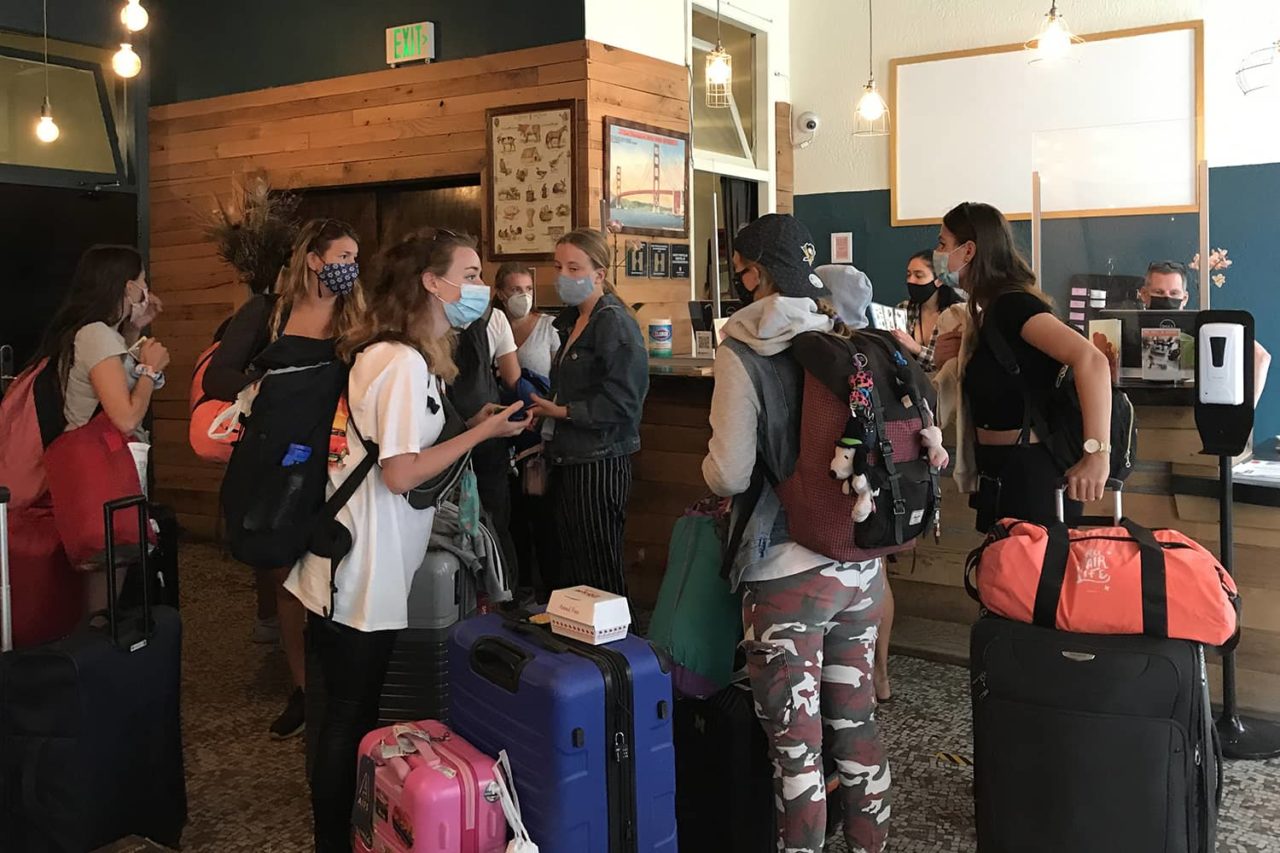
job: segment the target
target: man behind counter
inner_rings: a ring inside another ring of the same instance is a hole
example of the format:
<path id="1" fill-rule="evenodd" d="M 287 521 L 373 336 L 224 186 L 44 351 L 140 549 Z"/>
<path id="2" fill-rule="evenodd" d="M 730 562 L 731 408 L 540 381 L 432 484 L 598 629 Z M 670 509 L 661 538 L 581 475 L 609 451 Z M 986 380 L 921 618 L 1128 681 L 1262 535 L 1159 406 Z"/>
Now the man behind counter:
<path id="1" fill-rule="evenodd" d="M 1185 310 L 1189 299 L 1189 291 L 1187 287 L 1187 267 L 1183 264 L 1171 261 L 1156 261 L 1149 264 L 1143 285 L 1138 294 L 1145 309 L 1156 310 Z M 1271 360 L 1269 353 L 1255 340 L 1254 360 L 1255 364 L 1255 406 L 1264 389 Z"/>

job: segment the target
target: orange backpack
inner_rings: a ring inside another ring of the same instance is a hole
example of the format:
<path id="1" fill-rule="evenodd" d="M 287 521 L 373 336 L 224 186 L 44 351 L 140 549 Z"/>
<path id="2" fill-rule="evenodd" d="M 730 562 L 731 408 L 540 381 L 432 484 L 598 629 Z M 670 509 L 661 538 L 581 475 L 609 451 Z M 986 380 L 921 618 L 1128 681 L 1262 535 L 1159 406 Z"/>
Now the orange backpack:
<path id="1" fill-rule="evenodd" d="M 221 342 L 216 340 L 200 355 L 193 374 L 189 395 L 190 416 L 189 431 L 189 442 L 194 452 L 203 460 L 226 464 L 230 458 L 233 447 L 240 434 L 239 425 L 226 438 L 212 438 L 209 434 L 210 428 L 225 411 L 237 404 L 233 402 L 211 399 L 203 393 L 203 383 L 205 372 Z"/>

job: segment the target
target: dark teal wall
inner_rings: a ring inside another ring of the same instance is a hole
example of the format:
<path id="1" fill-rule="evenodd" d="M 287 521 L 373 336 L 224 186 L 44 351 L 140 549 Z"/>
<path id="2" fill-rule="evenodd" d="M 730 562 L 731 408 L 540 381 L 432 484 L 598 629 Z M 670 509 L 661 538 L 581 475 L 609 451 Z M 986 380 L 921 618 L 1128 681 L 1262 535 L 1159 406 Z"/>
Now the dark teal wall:
<path id="1" fill-rule="evenodd" d="M 153 52 L 156 70 L 151 103 L 163 104 L 385 69 L 385 28 L 429 19 L 437 24 L 438 60 L 464 58 L 585 38 L 584 0 L 463 0 L 459 2 L 425 3 L 418 0 L 217 0 L 152 0 Z"/>
<path id="2" fill-rule="evenodd" d="M 1280 357 L 1280 164 L 1210 169 L 1211 244 L 1228 249 L 1234 262 L 1223 288 L 1213 288 L 1213 307 L 1249 309 L 1257 322 L 1258 339 L 1271 352 Z M 1198 215 L 1162 216 L 1046 220 L 1043 229 L 1044 288 L 1061 307 L 1067 304 L 1069 275 L 1078 273 L 1142 275 L 1150 260 L 1169 259 L 1188 262 L 1198 250 Z M 795 197 L 795 212 L 814 234 L 819 263 L 829 262 L 831 232 L 853 231 L 855 264 L 872 278 L 879 302 L 895 303 L 906 297 L 905 264 L 912 253 L 935 245 L 938 226 L 890 226 L 890 191 L 889 190 L 803 195 Z M 1280 368 L 1273 371 L 1273 383 L 1258 407 L 1255 435 L 1260 443 L 1280 433 Z M 1016 221 L 1013 226 L 1019 245 L 1030 256 L 1030 224 Z"/>

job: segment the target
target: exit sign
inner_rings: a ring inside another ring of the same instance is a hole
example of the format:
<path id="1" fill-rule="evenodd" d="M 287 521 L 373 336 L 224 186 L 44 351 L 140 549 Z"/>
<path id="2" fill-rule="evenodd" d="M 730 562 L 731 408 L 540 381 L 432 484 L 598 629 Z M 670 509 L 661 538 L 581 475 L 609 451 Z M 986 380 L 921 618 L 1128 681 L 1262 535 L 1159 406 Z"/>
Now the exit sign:
<path id="1" fill-rule="evenodd" d="M 416 61 L 430 61 L 436 57 L 436 40 L 434 22 L 422 22 L 387 28 L 386 33 L 386 64 L 393 65 Z"/>

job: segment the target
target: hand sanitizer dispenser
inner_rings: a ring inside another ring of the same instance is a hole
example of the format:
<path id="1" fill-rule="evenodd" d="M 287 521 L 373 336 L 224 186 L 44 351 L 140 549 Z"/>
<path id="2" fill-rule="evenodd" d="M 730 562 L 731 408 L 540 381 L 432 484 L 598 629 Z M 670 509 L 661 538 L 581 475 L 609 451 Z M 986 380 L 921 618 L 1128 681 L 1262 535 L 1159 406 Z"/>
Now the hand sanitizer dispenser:
<path id="1" fill-rule="evenodd" d="M 1199 332 L 1197 365 L 1199 373 L 1199 402 L 1203 404 L 1237 406 L 1245 403 L 1245 325 L 1226 322 L 1208 322 L 1201 326 Z"/>
<path id="2" fill-rule="evenodd" d="M 1249 444 L 1254 418 L 1254 318 L 1247 312 L 1235 310 L 1206 310 L 1198 313 L 1195 328 L 1196 352 L 1196 374 L 1195 421 L 1203 443 L 1203 454 L 1234 457 L 1243 453 Z"/>

